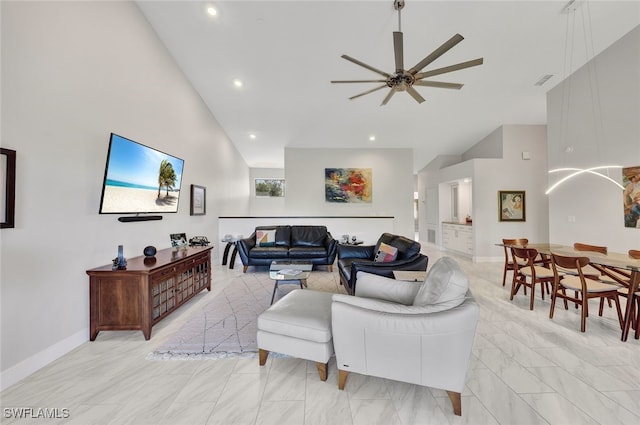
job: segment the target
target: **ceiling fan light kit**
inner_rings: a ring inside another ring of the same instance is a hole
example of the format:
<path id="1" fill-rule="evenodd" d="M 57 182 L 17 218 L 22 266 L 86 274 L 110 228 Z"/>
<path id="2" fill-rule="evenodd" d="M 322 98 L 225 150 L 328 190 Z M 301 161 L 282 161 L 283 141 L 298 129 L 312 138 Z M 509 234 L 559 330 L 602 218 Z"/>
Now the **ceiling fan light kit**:
<path id="1" fill-rule="evenodd" d="M 424 72 L 419 72 L 430 64 L 464 39 L 460 34 L 456 34 L 409 70 L 404 69 L 403 36 L 401 29 L 401 11 L 405 5 L 405 0 L 394 0 L 394 9 L 398 11 L 398 31 L 393 32 L 395 73 L 387 73 L 347 55 L 341 55 L 342 58 L 382 76 L 385 79 L 367 80 L 334 80 L 330 83 L 384 83 L 379 86 L 348 98 L 352 100 L 385 88 L 391 88 L 383 100 L 381 106 L 386 105 L 395 93 L 405 91 L 419 103 L 426 101 L 413 86 L 423 86 L 439 88 L 456 89 L 462 88 L 463 84 L 423 80 L 426 78 L 483 64 L 483 58 L 468 61 L 445 67 Z"/>

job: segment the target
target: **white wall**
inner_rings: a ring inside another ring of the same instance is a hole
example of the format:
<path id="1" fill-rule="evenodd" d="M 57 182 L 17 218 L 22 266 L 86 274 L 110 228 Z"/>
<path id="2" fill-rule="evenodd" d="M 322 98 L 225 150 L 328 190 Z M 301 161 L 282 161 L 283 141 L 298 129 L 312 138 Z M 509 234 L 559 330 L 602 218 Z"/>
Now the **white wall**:
<path id="1" fill-rule="evenodd" d="M 550 90 L 547 97 L 549 144 L 549 168 L 568 167 L 583 168 L 614 164 L 626 167 L 640 166 L 640 27 L 637 27 L 576 72 L 572 77 Z M 623 217 L 622 190 L 601 178 L 587 174 L 571 180 L 555 189 L 549 196 L 550 242 L 565 244 L 580 242 L 607 246 L 611 251 L 622 252 L 640 247 L 640 229 L 624 228 Z M 610 170 L 610 176 L 621 184 L 622 180 L 620 170 Z M 572 152 L 566 153 L 566 147 L 572 147 Z M 575 217 L 575 222 L 569 222 L 569 216 Z M 550 182 L 555 182 L 559 177 L 554 176 Z M 566 90 L 570 86 L 570 96 Z"/>
<path id="2" fill-rule="evenodd" d="M 88 339 L 89 311 L 88 279 L 84 270 L 109 263 L 116 255 L 117 245 L 122 244 L 127 257 L 140 255 L 146 244 L 164 248 L 169 246 L 169 233 L 180 231 L 189 235 L 203 234 L 217 240 L 217 216 L 248 213 L 248 168 L 209 111 L 187 81 L 135 5 L 130 2 L 1 2 L 2 77 L 2 146 L 17 150 L 16 228 L 1 230 L 1 356 L 2 386 L 6 387 Z M 114 215 L 98 215 L 98 210 L 109 136 L 112 131 L 184 159 L 183 193 L 177 214 L 166 214 L 161 222 L 119 223 Z M 189 184 L 207 186 L 207 215 L 193 217 L 189 215 Z"/>
<path id="3" fill-rule="evenodd" d="M 426 224 L 427 227 L 437 231 L 436 244 L 441 245 L 441 221 L 450 221 L 450 183 L 471 177 L 471 190 L 474 243 L 474 261 L 493 261 L 502 259 L 501 248 L 494 246 L 503 238 L 527 237 L 531 240 L 546 241 L 548 237 L 548 202 L 544 192 L 547 182 L 546 125 L 506 125 L 497 129 L 458 158 L 459 162 L 455 163 L 456 157 L 437 158 L 418 173 L 420 196 L 435 186 L 439 188 L 437 192 L 429 191 L 438 194 L 438 225 Z M 498 215 L 498 194 L 499 190 L 524 190 L 526 194 L 526 222 L 500 222 Z M 474 153 L 480 154 L 481 158 L 462 161 L 463 157 L 471 157 Z M 522 160 L 522 151 L 529 152 L 531 160 Z M 499 159 L 490 157 L 499 154 L 503 155 Z M 466 211 L 460 211 L 462 220 Z"/>
<path id="4" fill-rule="evenodd" d="M 411 149 L 317 149 L 285 148 L 285 175 L 287 187 L 286 208 L 288 215 L 375 216 L 395 216 L 394 233 L 414 238 L 413 208 L 414 177 L 412 171 L 413 155 Z M 325 201 L 324 168 L 371 168 L 373 184 L 372 202 L 368 204 L 348 203 L 329 203 Z"/>

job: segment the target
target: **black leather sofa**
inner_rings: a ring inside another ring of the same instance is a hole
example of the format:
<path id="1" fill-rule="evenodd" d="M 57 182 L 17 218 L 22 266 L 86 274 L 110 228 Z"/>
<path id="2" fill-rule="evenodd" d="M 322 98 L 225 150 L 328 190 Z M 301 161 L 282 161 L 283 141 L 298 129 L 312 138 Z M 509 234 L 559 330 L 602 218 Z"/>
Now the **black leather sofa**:
<path id="1" fill-rule="evenodd" d="M 417 242 L 402 236 L 383 233 L 375 245 L 338 245 L 338 267 L 341 283 L 351 295 L 355 294 L 357 272 L 362 271 L 392 278 L 394 270 L 427 271 L 428 257 L 420 253 L 421 245 Z M 396 260 L 388 262 L 375 262 L 375 257 L 382 242 L 398 249 Z"/>
<path id="2" fill-rule="evenodd" d="M 249 266 L 269 266 L 273 260 L 299 260 L 310 261 L 315 265 L 328 265 L 331 272 L 337 253 L 338 241 L 333 238 L 325 226 L 307 225 L 258 226 L 252 234 L 247 238 L 242 239 L 237 242 L 237 250 L 243 264 L 244 273 Z M 260 246 L 256 241 L 256 233 L 260 230 L 275 230 L 275 241 L 273 246 Z"/>

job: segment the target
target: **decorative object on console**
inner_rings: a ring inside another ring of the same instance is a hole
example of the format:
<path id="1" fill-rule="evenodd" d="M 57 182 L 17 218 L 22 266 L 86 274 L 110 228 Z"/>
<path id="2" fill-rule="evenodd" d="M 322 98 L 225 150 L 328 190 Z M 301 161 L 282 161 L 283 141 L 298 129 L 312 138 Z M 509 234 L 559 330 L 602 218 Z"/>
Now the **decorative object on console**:
<path id="1" fill-rule="evenodd" d="M 190 186 L 191 190 L 190 211 L 190 215 L 206 215 L 206 187 L 195 185 L 193 184 Z"/>
<path id="2" fill-rule="evenodd" d="M 372 203 L 372 168 L 325 168 L 325 196 L 326 202 L 341 203 Z"/>
<path id="3" fill-rule="evenodd" d="M 210 242 L 208 241 L 207 237 L 203 236 L 195 236 L 189 240 L 189 246 L 208 246 Z"/>
<path id="4" fill-rule="evenodd" d="M 4 187 L 0 188 L 0 228 L 13 228 L 15 225 L 15 201 L 16 151 L 10 149 L 0 148 L 0 182 L 3 182 Z"/>
<path id="5" fill-rule="evenodd" d="M 171 246 L 175 248 L 186 247 L 187 245 L 187 238 L 185 233 L 177 233 L 173 234 L 170 234 Z"/>
<path id="6" fill-rule="evenodd" d="M 145 257 L 154 257 L 157 251 L 155 247 L 153 246 L 148 246 L 144 248 L 143 253 Z"/>
<path id="7" fill-rule="evenodd" d="M 498 191 L 499 213 L 499 221 L 526 221 L 525 195 L 525 191 Z"/>
<path id="8" fill-rule="evenodd" d="M 124 270 L 126 269 L 127 262 L 123 255 L 123 245 L 118 245 L 118 252 L 117 257 L 113 259 L 113 269 Z"/>

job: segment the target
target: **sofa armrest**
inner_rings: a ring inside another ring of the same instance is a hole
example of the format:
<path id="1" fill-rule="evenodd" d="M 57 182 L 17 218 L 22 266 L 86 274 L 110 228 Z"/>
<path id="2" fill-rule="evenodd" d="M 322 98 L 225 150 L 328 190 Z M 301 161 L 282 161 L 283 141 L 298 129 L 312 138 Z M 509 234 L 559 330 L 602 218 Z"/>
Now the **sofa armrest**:
<path id="1" fill-rule="evenodd" d="M 374 274 L 363 272 L 359 272 L 357 276 L 358 283 L 356 297 L 370 298 L 408 305 L 412 304 L 421 285 L 421 282 L 416 282 L 402 281 Z"/>
<path id="2" fill-rule="evenodd" d="M 332 237 L 331 233 L 327 231 L 327 235 L 325 239 L 325 247 L 327 251 L 327 256 L 334 259 L 337 253 L 338 241 Z"/>
<path id="3" fill-rule="evenodd" d="M 241 259 L 243 265 L 248 265 L 249 251 L 256 246 L 256 234 L 254 231 L 250 236 L 246 238 L 240 239 L 236 242 L 236 246 Z"/>

